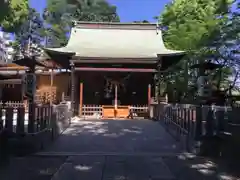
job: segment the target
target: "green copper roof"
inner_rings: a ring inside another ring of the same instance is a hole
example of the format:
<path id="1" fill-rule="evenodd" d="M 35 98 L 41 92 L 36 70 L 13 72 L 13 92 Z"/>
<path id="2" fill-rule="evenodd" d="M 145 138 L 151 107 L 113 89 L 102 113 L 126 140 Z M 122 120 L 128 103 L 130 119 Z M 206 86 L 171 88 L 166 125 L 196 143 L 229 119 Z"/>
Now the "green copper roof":
<path id="1" fill-rule="evenodd" d="M 65 47 L 57 48 L 49 48 L 45 50 L 50 51 L 62 54 L 62 53 L 72 55 L 79 57 L 90 58 L 148 58 L 150 59 L 155 58 L 155 59 L 159 56 L 172 56 L 179 55 L 185 53 L 182 51 L 176 51 L 167 49 L 164 45 L 161 31 L 156 28 L 156 24 L 132 24 L 110 23 L 91 23 L 81 22 L 72 28 L 70 37 L 68 43 Z"/>

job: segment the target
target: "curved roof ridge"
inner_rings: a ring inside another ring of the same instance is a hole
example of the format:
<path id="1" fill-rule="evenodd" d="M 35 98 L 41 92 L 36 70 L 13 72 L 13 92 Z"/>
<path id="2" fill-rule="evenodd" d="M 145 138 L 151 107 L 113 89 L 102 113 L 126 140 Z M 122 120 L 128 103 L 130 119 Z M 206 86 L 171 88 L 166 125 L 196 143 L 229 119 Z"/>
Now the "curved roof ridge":
<path id="1" fill-rule="evenodd" d="M 79 28 L 96 29 L 107 29 L 105 28 L 114 29 L 138 29 L 145 30 L 143 29 L 150 30 L 154 30 L 158 28 L 158 27 L 157 23 L 130 23 L 112 22 L 93 22 L 79 21 L 75 21 L 73 27 L 74 28 Z"/>
<path id="2" fill-rule="evenodd" d="M 141 59 L 142 58 L 157 59 L 161 56 L 177 56 L 185 52 L 182 51 L 169 50 L 165 46 L 162 37 L 162 33 L 156 24 L 135 24 L 111 23 L 97 22 L 99 23 L 91 22 L 79 22 L 76 26 L 72 27 L 69 40 L 66 46 L 61 48 L 49 49 L 51 51 L 55 51 L 61 54 L 65 54 L 74 55 L 79 57 L 90 58 L 137 58 Z"/>

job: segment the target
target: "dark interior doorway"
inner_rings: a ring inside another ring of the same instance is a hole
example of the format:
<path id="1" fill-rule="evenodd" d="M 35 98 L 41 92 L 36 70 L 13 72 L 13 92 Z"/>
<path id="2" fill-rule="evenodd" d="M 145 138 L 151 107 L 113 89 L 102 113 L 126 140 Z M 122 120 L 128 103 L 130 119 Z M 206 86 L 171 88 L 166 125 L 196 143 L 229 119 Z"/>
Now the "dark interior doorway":
<path id="1" fill-rule="evenodd" d="M 143 73 L 131 72 L 133 73 L 125 72 L 80 72 L 76 75 L 78 76 L 77 81 L 76 95 L 75 97 L 79 105 L 79 90 L 80 82 L 83 82 L 83 104 L 88 105 L 113 105 L 115 98 L 115 86 L 117 86 L 118 105 L 144 105 L 148 104 L 148 84 L 152 84 L 153 77 L 152 73 Z"/>

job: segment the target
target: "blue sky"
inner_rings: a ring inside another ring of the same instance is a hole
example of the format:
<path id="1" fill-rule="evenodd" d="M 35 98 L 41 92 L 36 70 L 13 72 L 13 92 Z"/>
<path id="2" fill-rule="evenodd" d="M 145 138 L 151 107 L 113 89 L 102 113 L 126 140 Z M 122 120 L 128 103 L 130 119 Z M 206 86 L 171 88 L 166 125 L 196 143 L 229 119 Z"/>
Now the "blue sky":
<path id="1" fill-rule="evenodd" d="M 171 1 L 172 0 L 107 0 L 113 5 L 117 6 L 117 10 L 119 17 L 120 15 L 121 22 L 130 22 L 140 20 L 147 20 L 153 22 L 157 21 L 153 19 L 154 16 L 158 16 L 164 8 L 164 7 L 167 3 Z M 35 8 L 39 11 L 41 12 L 46 5 L 46 0 L 30 0 L 30 5 Z"/>
<path id="2" fill-rule="evenodd" d="M 161 15 L 160 14 L 164 8 L 164 6 L 168 3 L 172 1 L 170 0 L 106 0 L 117 7 L 117 11 L 119 16 L 120 16 L 121 22 L 129 22 L 141 20 L 147 20 L 151 22 L 157 21 L 152 18 L 159 15 Z M 30 0 L 30 5 L 36 9 L 40 12 L 42 12 L 42 11 L 46 5 L 46 0 Z M 236 7 L 236 3 L 233 7 L 234 10 Z"/>

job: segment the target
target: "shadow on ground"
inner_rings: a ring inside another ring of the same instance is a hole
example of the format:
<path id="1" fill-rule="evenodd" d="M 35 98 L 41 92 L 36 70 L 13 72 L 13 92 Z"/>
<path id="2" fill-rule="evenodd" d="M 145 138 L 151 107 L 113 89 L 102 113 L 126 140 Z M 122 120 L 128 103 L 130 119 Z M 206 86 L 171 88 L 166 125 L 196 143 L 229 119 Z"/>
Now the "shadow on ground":
<path id="1" fill-rule="evenodd" d="M 29 156 L 25 157 L 17 157 L 11 158 L 6 166 L 0 168 L 0 179 L 3 180 L 50 180 L 53 175 L 57 172 L 61 165 L 65 162 L 67 158 L 66 156 L 56 157 L 38 157 Z"/>
<path id="2" fill-rule="evenodd" d="M 192 154 L 186 153 L 182 153 L 178 155 L 170 157 L 163 157 L 163 160 L 168 167 L 169 167 L 171 171 L 178 180 L 194 179 L 195 180 L 238 180 L 240 179 L 240 175 L 239 168 L 237 164 L 231 164 L 231 165 L 222 160 L 218 159 L 212 159 L 204 157 L 198 157 Z"/>
<path id="3" fill-rule="evenodd" d="M 20 158 L 12 158 L 7 167 L 0 169 L 1 180 L 73 180 L 77 179 L 92 180 L 164 180 L 168 179 L 183 180 L 238 180 L 239 173 L 236 165 L 231 166 L 225 162 L 196 156 L 184 152 L 179 143 L 172 138 L 159 123 L 145 120 L 133 120 L 129 121 L 119 120 L 102 120 L 100 121 L 95 120 L 91 121 L 79 121 L 75 122 L 58 138 L 56 142 L 44 151 L 34 155 Z"/>
<path id="4" fill-rule="evenodd" d="M 173 156 L 124 156 L 120 155 L 114 156 L 97 155 L 65 156 L 56 156 L 58 157 L 49 156 L 45 157 L 33 156 L 12 159 L 8 166 L 0 170 L 1 180 L 47 180 L 76 180 L 80 179 L 89 180 L 167 180 L 192 180 L 190 179 L 199 180 L 238 180 L 239 174 L 235 174 L 232 168 L 227 168 L 225 164 L 211 160 L 203 158 L 191 156 L 191 155 L 182 153 L 181 155 Z"/>
<path id="5" fill-rule="evenodd" d="M 75 153 L 106 153 L 110 152 L 129 153 L 173 153 L 180 152 L 179 145 L 165 130 L 160 124 L 151 121 L 145 120 L 103 120 L 99 121 L 96 120 L 92 121 L 82 121 L 74 122 L 51 147 L 45 149 L 45 152 L 56 152 Z"/>

